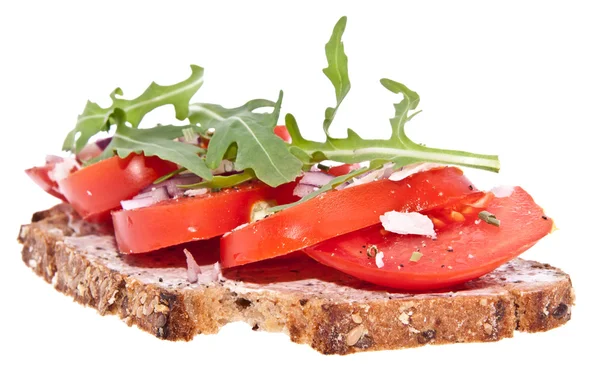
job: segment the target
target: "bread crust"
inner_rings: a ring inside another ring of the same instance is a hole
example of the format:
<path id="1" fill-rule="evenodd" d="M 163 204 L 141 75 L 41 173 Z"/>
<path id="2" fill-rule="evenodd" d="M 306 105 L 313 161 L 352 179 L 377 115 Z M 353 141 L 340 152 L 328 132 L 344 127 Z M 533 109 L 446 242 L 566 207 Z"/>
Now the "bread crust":
<path id="1" fill-rule="evenodd" d="M 196 284 L 189 284 L 185 279 L 185 265 L 177 259 L 184 254 L 172 253 L 163 256 L 175 258 L 172 263 L 161 257 L 122 256 L 113 249 L 110 228 L 87 224 L 79 220 L 68 205 L 61 204 L 49 210 L 35 213 L 30 224 L 22 226 L 18 238 L 23 245 L 22 260 L 38 275 L 81 304 L 95 308 L 101 315 L 115 314 L 126 322 L 165 340 L 191 340 L 195 335 L 215 333 L 224 325 L 233 321 L 246 321 L 254 330 L 281 331 L 288 333 L 292 341 L 309 345 L 323 354 L 347 354 L 361 351 L 406 348 L 432 344 L 494 341 L 513 336 L 514 331 L 535 332 L 545 331 L 565 324 L 570 318 L 575 296 L 570 277 L 559 269 L 537 262 L 518 259 L 475 281 L 469 282 L 460 290 L 422 294 L 407 294 L 373 287 L 302 257 L 251 267 L 215 274 L 210 272 Z M 102 237 L 103 247 L 92 248 L 88 241 L 93 238 L 97 242 Z"/>

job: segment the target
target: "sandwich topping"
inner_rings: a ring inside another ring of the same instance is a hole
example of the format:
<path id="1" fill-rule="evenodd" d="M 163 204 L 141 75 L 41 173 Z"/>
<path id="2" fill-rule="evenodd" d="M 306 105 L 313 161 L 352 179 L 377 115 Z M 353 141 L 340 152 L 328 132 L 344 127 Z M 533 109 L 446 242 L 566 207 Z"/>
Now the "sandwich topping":
<path id="1" fill-rule="evenodd" d="M 204 82 L 204 69 L 193 64 L 190 77 L 169 87 L 152 83 L 139 97 L 127 99 L 118 87 L 111 95 L 112 104 L 107 109 L 89 101 L 62 145 L 70 157 L 47 156 L 45 165 L 25 171 L 43 190 L 69 204 L 86 221 L 113 224 L 117 247 L 122 254 L 135 255 L 190 242 L 220 237 L 220 267 L 231 268 L 299 252 L 329 267 L 368 282 L 392 288 L 422 290 L 451 287 L 486 274 L 525 251 L 553 229 L 553 223 L 527 193 L 519 187 L 498 187 L 489 192 L 481 191 L 465 177 L 459 166 L 499 172 L 498 156 L 427 147 L 409 139 L 404 126 L 419 113 L 420 95 L 401 83 L 385 78 L 380 81 L 385 89 L 400 97 L 390 121 L 392 133 L 390 139 L 364 139 L 349 128 L 345 138 L 333 138 L 328 131 L 351 88 L 343 38 L 347 18 L 339 19 L 325 48 L 328 65 L 323 71 L 335 89 L 336 102 L 326 109 L 323 123 L 324 143 L 305 139 L 292 113 L 280 117 L 284 94 L 281 90 L 275 100 L 255 99 L 230 109 L 210 102 L 190 103 Z M 141 121 L 150 110 L 170 104 L 182 125 L 162 124 L 149 128 L 138 128 Z M 197 278 L 200 269 L 186 248 L 190 282 Z"/>

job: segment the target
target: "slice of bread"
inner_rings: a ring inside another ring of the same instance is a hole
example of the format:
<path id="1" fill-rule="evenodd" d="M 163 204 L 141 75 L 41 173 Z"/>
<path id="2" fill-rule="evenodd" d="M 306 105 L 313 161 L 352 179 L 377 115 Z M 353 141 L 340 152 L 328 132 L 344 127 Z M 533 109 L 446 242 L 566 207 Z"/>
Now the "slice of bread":
<path id="1" fill-rule="evenodd" d="M 324 354 L 346 354 L 359 351 L 413 347 L 428 344 L 493 341 L 512 336 L 515 330 L 530 332 L 545 331 L 562 325 L 570 319 L 574 293 L 569 276 L 560 270 L 538 262 L 516 259 L 482 278 L 467 283 L 458 289 L 420 294 L 405 293 L 376 287 L 321 265 L 300 254 L 223 271 L 216 264 L 218 257 L 218 240 L 192 243 L 151 254 L 130 256 L 118 254 L 110 228 L 88 224 L 79 220 L 69 206 L 63 204 L 34 215 L 30 224 L 21 227 L 19 239 L 23 244 L 22 259 L 29 267 L 60 291 L 71 296 L 78 302 L 96 308 L 100 314 L 116 314 L 127 323 L 167 340 L 190 340 L 198 333 L 215 333 L 225 324 L 235 321 L 246 321 L 254 330 L 285 331 L 296 343 L 306 343 Z M 188 282 L 184 246 L 193 253 L 202 271 L 196 283 Z"/>

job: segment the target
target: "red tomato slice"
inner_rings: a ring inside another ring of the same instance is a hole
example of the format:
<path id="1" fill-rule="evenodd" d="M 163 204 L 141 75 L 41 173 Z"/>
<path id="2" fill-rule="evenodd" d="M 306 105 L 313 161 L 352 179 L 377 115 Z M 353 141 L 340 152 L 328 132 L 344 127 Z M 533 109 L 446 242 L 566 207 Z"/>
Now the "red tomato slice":
<path id="1" fill-rule="evenodd" d="M 50 163 L 40 167 L 33 167 L 25 170 L 26 174 L 41 188 L 46 192 L 51 195 L 60 199 L 63 201 L 67 201 L 59 190 L 58 185 L 55 181 L 51 180 L 48 174 L 50 171 L 54 169 L 54 163 Z"/>
<path id="2" fill-rule="evenodd" d="M 110 217 L 109 211 L 120 208 L 120 201 L 129 199 L 136 195 L 144 188 L 160 177 L 178 169 L 175 164 L 162 160 L 157 157 L 148 157 L 133 154 L 124 159 L 115 156 L 81 169 L 59 182 L 59 189 L 80 216 L 89 221 L 102 221 Z"/>
<path id="3" fill-rule="evenodd" d="M 291 194 L 293 187 L 287 184 L 278 188 L 272 188 L 261 183 L 248 183 L 238 187 L 225 189 L 215 193 L 210 192 L 196 197 L 184 197 L 162 202 L 148 207 L 130 210 L 121 210 L 112 213 L 115 235 L 119 250 L 123 253 L 142 253 L 186 242 L 202 240 L 221 235 L 249 222 L 253 205 L 258 201 L 267 200 L 279 201 L 281 197 L 286 198 L 285 194 Z"/>
<path id="4" fill-rule="evenodd" d="M 347 174 L 354 170 L 359 169 L 361 165 L 357 164 L 344 164 L 336 166 L 329 168 L 326 172 L 331 175 L 336 176 L 342 176 Z"/>
<path id="5" fill-rule="evenodd" d="M 223 236 L 221 240 L 221 262 L 224 267 L 231 267 L 279 256 L 308 247 L 337 236 L 379 223 L 379 217 L 389 210 L 408 211 L 418 211 L 438 208 L 453 201 L 459 200 L 468 195 L 477 192 L 459 168 L 445 167 L 415 174 L 401 181 L 382 180 L 347 188 L 339 191 L 334 190 L 293 207 L 289 208 Z"/>
<path id="6" fill-rule="evenodd" d="M 523 189 L 517 187 L 510 197 L 493 199 L 486 209 L 500 219 L 500 228 L 473 218 L 467 220 L 463 223 L 455 223 L 447 226 L 438 232 L 437 239 L 414 235 L 382 234 L 381 224 L 323 242 L 313 247 L 304 250 L 309 256 L 326 265 L 372 283 L 389 287 L 418 291 L 436 289 L 457 285 L 476 278 L 490 272 L 502 264 L 514 258 L 532 246 L 540 239 L 552 231 L 553 221 L 544 215 L 543 211 Z M 377 251 L 383 253 L 383 267 L 378 268 L 374 257 L 367 256 L 367 250 L 375 244 Z M 417 261 L 411 263 L 410 259 L 414 251 L 419 251 L 423 256 Z"/>
<path id="7" fill-rule="evenodd" d="M 289 133 L 286 126 L 284 125 L 279 125 L 274 128 L 274 133 L 281 138 L 284 142 L 289 143 L 293 142 L 292 141 L 291 135 Z"/>

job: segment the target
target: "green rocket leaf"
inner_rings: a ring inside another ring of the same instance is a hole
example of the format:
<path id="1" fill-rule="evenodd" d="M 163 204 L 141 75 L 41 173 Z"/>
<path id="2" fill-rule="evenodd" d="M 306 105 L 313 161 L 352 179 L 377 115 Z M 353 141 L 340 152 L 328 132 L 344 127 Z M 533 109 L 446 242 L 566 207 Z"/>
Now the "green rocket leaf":
<path id="1" fill-rule="evenodd" d="M 78 152 L 86 145 L 90 138 L 102 131 L 108 131 L 111 125 L 115 124 L 111 117 L 116 109 L 121 109 L 124 113 L 125 122 L 129 122 L 133 128 L 137 127 L 145 114 L 160 106 L 171 104 L 174 106 L 177 118 L 182 121 L 188 117 L 188 108 L 190 99 L 194 95 L 204 82 L 203 74 L 205 69 L 192 64 L 192 75 L 187 79 L 174 85 L 162 86 L 153 82 L 139 97 L 130 100 L 117 97 L 124 95 L 119 87 L 111 93 L 112 105 L 107 108 L 101 108 L 98 104 L 88 101 L 83 112 L 78 118 L 76 126 L 67 136 L 63 144 L 63 150 Z"/>

